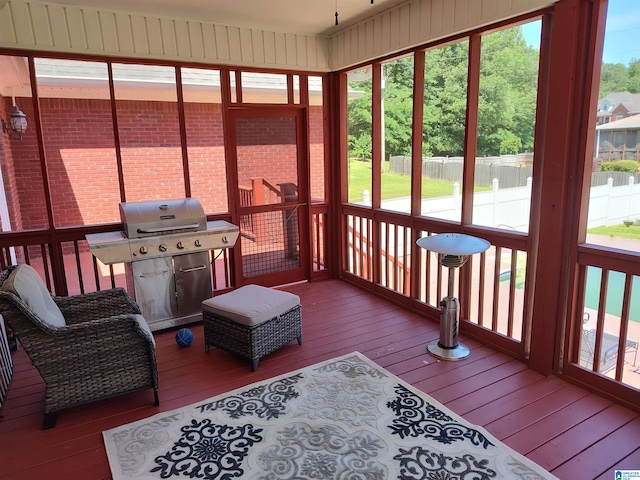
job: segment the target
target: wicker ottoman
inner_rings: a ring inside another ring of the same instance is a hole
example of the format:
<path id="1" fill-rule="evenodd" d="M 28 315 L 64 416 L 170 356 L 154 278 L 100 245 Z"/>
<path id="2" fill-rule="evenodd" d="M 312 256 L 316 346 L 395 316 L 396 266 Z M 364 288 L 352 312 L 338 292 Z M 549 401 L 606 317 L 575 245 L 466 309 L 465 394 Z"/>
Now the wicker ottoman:
<path id="1" fill-rule="evenodd" d="M 301 307 L 299 297 L 293 294 L 256 285 L 247 285 L 228 293 L 206 300 L 202 302 L 205 345 L 205 352 L 212 346 L 246 357 L 252 361 L 252 371 L 256 370 L 260 358 L 283 346 L 295 338 L 302 345 Z"/>

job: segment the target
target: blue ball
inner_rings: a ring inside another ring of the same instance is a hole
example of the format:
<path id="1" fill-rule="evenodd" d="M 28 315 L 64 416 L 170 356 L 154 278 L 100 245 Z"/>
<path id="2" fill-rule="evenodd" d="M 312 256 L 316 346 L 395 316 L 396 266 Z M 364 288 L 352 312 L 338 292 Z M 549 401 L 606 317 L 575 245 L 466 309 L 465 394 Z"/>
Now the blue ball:
<path id="1" fill-rule="evenodd" d="M 187 328 L 181 328 L 177 333 L 175 338 L 177 344 L 181 347 L 187 347 L 192 343 L 194 336 L 191 330 Z"/>

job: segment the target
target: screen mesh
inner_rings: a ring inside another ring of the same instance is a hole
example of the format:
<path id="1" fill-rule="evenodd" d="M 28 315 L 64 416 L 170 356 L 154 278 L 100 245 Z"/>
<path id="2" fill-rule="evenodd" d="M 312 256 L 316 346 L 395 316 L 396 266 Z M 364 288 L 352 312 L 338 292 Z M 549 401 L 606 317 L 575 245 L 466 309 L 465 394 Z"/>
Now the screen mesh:
<path id="1" fill-rule="evenodd" d="M 288 209 L 244 215 L 241 218 L 241 224 L 250 228 L 243 230 L 241 239 L 243 263 L 243 274 L 245 278 L 283 271 L 300 267 L 298 214 L 296 206 Z"/>

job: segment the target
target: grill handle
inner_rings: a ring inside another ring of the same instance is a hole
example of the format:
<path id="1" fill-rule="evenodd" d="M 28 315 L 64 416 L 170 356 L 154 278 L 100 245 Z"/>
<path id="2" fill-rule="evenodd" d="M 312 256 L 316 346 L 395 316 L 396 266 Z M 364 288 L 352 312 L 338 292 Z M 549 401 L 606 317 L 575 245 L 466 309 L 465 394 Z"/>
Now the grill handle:
<path id="1" fill-rule="evenodd" d="M 167 274 L 170 272 L 167 270 L 162 270 L 164 271 L 152 272 L 148 273 L 144 273 L 140 274 L 140 278 L 150 278 L 158 276 L 162 276 Z"/>
<path id="2" fill-rule="evenodd" d="M 180 270 L 181 273 L 187 273 L 200 270 L 206 269 L 208 267 L 205 265 L 201 265 L 199 266 L 183 269 L 182 267 Z"/>
<path id="3" fill-rule="evenodd" d="M 161 233 L 175 231 L 192 230 L 200 227 L 200 223 L 195 223 L 193 224 L 180 226 L 166 227 L 151 228 L 147 229 L 138 228 L 137 231 L 139 233 L 150 233 L 152 234 L 157 233 Z"/>

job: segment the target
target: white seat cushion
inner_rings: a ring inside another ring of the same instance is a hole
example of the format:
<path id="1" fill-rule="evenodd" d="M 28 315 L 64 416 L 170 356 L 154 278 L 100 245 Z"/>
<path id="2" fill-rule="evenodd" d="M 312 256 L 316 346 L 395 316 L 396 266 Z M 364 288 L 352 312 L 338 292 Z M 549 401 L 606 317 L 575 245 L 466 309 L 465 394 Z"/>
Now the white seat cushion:
<path id="1" fill-rule="evenodd" d="M 300 299 L 297 295 L 256 285 L 247 285 L 231 292 L 206 300 L 202 302 L 202 309 L 218 316 L 223 317 L 241 324 L 250 326 L 258 325 L 282 314 L 300 304 Z"/>
<path id="2" fill-rule="evenodd" d="M 2 290 L 11 292 L 20 297 L 25 304 L 45 322 L 53 326 L 62 327 L 66 325 L 65 319 L 57 305 L 52 298 L 44 283 L 35 269 L 28 265 L 24 264 L 16 267 L 9 276 L 2 286 Z"/>

